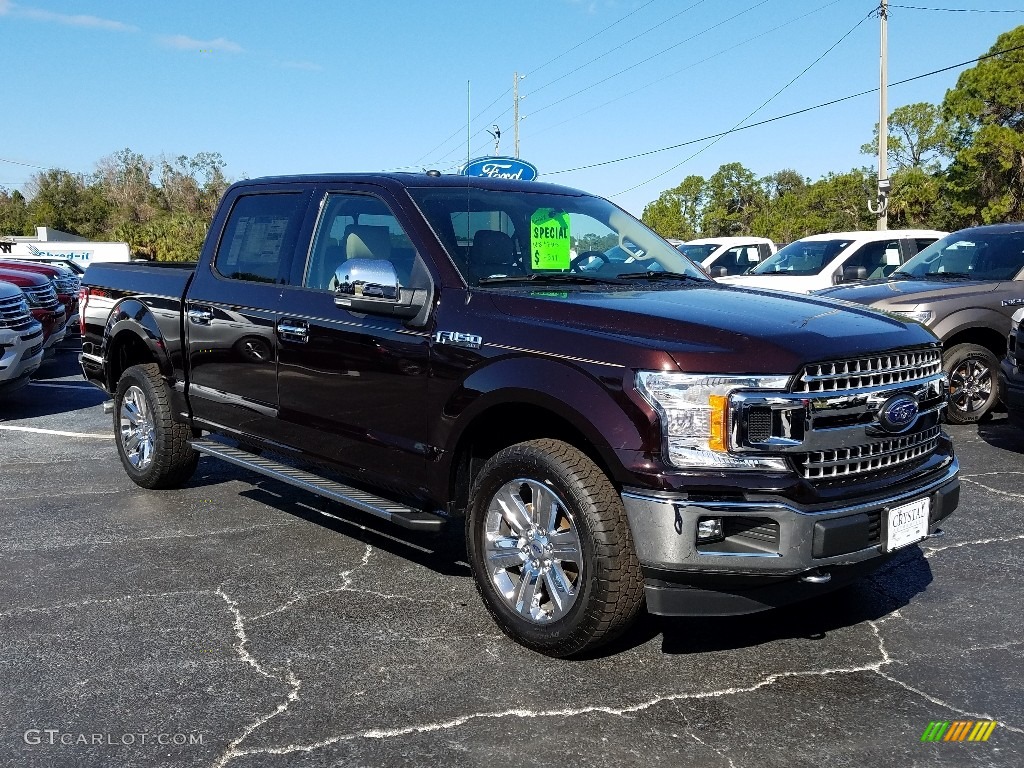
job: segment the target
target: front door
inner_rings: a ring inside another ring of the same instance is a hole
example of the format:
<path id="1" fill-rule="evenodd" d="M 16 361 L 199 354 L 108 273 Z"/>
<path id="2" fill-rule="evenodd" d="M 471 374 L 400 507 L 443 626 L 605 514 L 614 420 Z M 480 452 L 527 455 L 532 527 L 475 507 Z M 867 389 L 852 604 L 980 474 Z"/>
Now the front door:
<path id="1" fill-rule="evenodd" d="M 428 373 L 429 334 L 399 318 L 353 312 L 336 305 L 332 282 L 337 268 L 349 258 L 385 259 L 393 264 L 403 287 L 409 287 L 414 269 L 422 277 L 425 273 L 414 246 L 382 189 L 354 184 L 351 189 L 334 188 L 326 193 L 301 284 L 284 287 L 278 328 L 280 421 L 285 440 L 354 479 L 393 490 L 398 495 L 413 497 L 421 495 L 427 456 L 424 398 Z"/>

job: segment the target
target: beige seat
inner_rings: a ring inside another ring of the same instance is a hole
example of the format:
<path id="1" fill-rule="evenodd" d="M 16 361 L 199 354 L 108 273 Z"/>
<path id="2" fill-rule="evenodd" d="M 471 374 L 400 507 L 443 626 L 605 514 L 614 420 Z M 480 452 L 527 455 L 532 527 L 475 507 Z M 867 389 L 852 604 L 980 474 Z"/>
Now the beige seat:
<path id="1" fill-rule="evenodd" d="M 346 259 L 361 258 L 390 260 L 391 254 L 391 235 L 388 226 L 381 226 L 350 224 L 345 228 L 344 244 Z"/>

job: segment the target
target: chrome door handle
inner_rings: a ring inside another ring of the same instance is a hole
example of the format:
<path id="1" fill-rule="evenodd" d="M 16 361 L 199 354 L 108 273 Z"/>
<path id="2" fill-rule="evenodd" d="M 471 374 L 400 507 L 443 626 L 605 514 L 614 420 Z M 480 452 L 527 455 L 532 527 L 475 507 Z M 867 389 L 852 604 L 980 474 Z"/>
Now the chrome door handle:
<path id="1" fill-rule="evenodd" d="M 277 327 L 280 335 L 287 337 L 291 337 L 295 340 L 304 342 L 308 341 L 308 326 L 295 325 L 287 322 L 279 322 Z"/>
<path id="2" fill-rule="evenodd" d="M 212 311 L 203 309 L 189 309 L 187 313 L 189 321 L 194 324 L 201 325 L 209 325 L 213 319 L 213 315 Z"/>

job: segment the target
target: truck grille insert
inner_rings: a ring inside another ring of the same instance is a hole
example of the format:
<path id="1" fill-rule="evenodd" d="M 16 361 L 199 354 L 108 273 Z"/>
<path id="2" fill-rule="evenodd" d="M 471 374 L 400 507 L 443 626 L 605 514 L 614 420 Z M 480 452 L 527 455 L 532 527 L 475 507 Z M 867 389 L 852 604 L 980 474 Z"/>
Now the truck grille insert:
<path id="1" fill-rule="evenodd" d="M 808 365 L 794 387 L 794 393 L 833 393 L 872 387 L 907 384 L 923 380 L 940 373 L 941 367 L 941 351 L 937 349 L 919 349 L 892 353 L 887 355 L 828 362 Z"/>
<path id="2" fill-rule="evenodd" d="M 830 450 L 816 451 L 805 454 L 803 461 L 799 462 L 801 473 L 804 478 L 811 481 L 841 480 L 865 473 L 901 467 L 931 454 L 937 447 L 941 427 L 935 426 L 920 432 L 862 445 Z"/>
<path id="3" fill-rule="evenodd" d="M 31 306 L 38 307 L 48 310 L 54 310 L 61 306 L 57 296 L 56 291 L 52 285 L 36 287 L 22 287 L 22 291 Z"/>
<path id="4" fill-rule="evenodd" d="M 77 295 L 80 288 L 80 279 L 74 276 L 69 275 L 56 278 L 53 282 L 58 293 L 65 294 Z"/>
<path id="5" fill-rule="evenodd" d="M 31 326 L 32 322 L 32 317 L 25 304 L 23 298 L 20 294 L 12 298 L 0 298 L 0 328 L 8 328 L 16 330 L 23 330 Z"/>

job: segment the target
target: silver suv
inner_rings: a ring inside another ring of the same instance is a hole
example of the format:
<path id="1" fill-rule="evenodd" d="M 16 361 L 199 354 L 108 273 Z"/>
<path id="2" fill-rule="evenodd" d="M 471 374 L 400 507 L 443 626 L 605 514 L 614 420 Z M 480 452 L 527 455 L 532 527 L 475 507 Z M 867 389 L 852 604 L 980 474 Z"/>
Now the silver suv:
<path id="1" fill-rule="evenodd" d="M 943 367 L 949 377 L 949 401 L 946 418 L 953 423 L 974 423 L 994 407 L 1001 397 L 998 377 L 999 361 L 1005 356 L 1012 315 L 1018 306 L 1024 305 L 1024 222 L 974 227 L 955 232 L 927 247 L 885 279 L 815 291 L 817 295 L 865 304 L 912 319 L 925 325 L 939 337 L 943 344 Z"/>
<path id="2" fill-rule="evenodd" d="M 24 386 L 43 360 L 43 329 L 41 324 L 33 319 L 23 293 L 17 286 L 0 281 L 0 394 L 5 394 Z"/>

